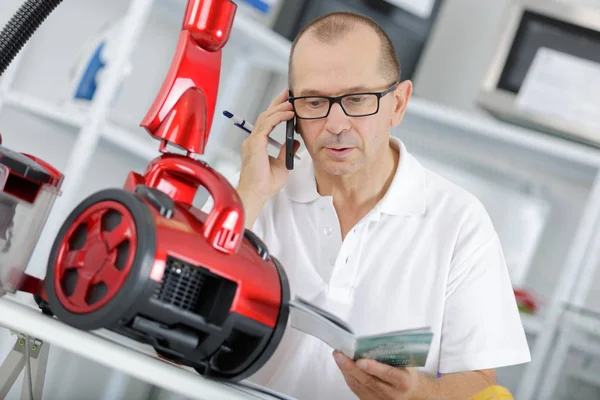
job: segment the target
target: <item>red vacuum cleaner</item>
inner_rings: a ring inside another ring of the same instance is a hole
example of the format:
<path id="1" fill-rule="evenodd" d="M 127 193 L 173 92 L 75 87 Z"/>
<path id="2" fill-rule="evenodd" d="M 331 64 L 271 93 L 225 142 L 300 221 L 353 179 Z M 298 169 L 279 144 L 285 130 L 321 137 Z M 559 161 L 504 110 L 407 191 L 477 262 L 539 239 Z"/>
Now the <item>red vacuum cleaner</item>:
<path id="1" fill-rule="evenodd" d="M 24 274 L 19 289 L 33 293 L 43 311 L 74 327 L 84 330 L 108 329 L 154 347 L 161 356 L 173 362 L 192 367 L 204 376 L 219 380 L 236 381 L 252 375 L 268 360 L 280 342 L 288 321 L 289 284 L 282 266 L 255 234 L 244 228 L 244 210 L 236 191 L 227 180 L 205 163 L 196 159 L 194 155 L 203 153 L 210 133 L 220 79 L 222 48 L 228 41 L 237 6 L 231 0 L 189 0 L 187 6 L 175 55 L 163 86 L 141 125 L 159 142 L 160 155 L 151 161 L 144 173 L 130 172 L 123 189 L 102 190 L 86 198 L 71 212 L 62 225 L 50 252 L 46 277 L 41 282 Z M 208 215 L 191 204 L 200 186 L 207 189 L 215 203 Z M 168 144 L 180 149 L 180 154 L 167 151 Z M 55 187 L 61 180 L 55 173 L 53 182 Z M 12 213 L 11 203 L 7 203 L 6 210 Z"/>

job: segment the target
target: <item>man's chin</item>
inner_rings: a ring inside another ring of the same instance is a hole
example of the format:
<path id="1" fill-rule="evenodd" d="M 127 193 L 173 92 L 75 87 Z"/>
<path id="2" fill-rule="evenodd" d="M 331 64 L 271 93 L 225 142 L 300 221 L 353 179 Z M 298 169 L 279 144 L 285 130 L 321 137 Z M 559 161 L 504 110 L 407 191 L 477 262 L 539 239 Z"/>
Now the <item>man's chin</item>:
<path id="1" fill-rule="evenodd" d="M 349 160 L 345 161 L 340 161 L 328 159 L 321 159 L 319 163 L 320 169 L 328 174 L 338 176 L 349 175 L 355 173 L 359 169 L 357 163 Z"/>

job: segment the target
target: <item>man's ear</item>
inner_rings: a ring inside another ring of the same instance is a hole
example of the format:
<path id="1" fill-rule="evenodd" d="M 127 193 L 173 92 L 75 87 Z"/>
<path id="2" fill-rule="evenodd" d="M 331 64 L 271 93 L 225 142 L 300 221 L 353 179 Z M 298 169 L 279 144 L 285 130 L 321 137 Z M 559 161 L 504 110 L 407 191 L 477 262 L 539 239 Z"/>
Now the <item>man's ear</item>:
<path id="1" fill-rule="evenodd" d="M 396 88 L 392 94 L 394 97 L 394 107 L 391 118 L 390 125 L 394 127 L 398 126 L 402 120 L 407 106 L 410 98 L 412 94 L 412 81 L 406 80 L 399 83 Z"/>

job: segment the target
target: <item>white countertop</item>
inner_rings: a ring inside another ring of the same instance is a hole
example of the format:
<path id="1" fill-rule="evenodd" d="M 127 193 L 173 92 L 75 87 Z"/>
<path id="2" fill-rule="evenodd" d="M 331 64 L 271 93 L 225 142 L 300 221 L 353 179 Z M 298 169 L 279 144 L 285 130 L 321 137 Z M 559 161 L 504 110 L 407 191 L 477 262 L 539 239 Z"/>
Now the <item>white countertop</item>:
<path id="1" fill-rule="evenodd" d="M 153 348 L 107 330 L 88 332 L 71 327 L 54 318 L 43 315 L 39 309 L 18 301 L 11 296 L 0 297 L 0 326 L 41 340 L 113 369 L 171 392 L 183 395 L 191 399 L 222 400 L 249 399 L 290 399 L 285 396 L 273 393 L 248 382 L 240 384 L 226 384 L 206 379 L 190 368 L 175 365 L 158 358 Z"/>

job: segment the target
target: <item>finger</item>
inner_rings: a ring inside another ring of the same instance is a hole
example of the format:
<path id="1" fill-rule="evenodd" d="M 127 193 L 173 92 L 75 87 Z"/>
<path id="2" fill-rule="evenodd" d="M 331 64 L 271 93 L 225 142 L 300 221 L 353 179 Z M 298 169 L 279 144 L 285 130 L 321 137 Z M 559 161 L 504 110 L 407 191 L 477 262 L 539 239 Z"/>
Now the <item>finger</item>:
<path id="1" fill-rule="evenodd" d="M 378 378 L 342 365 L 340 369 L 345 380 L 350 389 L 360 398 L 370 399 L 391 400 L 397 399 L 397 394 L 394 388 L 379 379 Z"/>
<path id="2" fill-rule="evenodd" d="M 259 114 L 254 125 L 255 130 L 262 122 L 270 117 L 274 114 L 281 112 L 289 111 L 293 111 L 293 107 L 291 103 L 285 102 L 280 104 L 270 105 L 269 107 Z"/>
<path id="3" fill-rule="evenodd" d="M 279 160 L 285 160 L 286 156 L 286 146 L 284 145 L 283 144 L 279 150 L 277 158 Z M 300 147 L 300 143 L 298 140 L 294 140 L 293 153 L 293 154 L 297 154 L 296 153 Z"/>
<path id="4" fill-rule="evenodd" d="M 277 105 L 270 106 L 261 114 L 261 118 L 259 119 L 263 119 L 277 112 L 286 111 L 291 111 L 293 110 L 293 106 L 289 101 L 288 103 L 287 101 L 280 104 L 275 104 Z M 258 123 L 258 118 L 257 121 Z"/>
<path id="5" fill-rule="evenodd" d="M 259 136 L 265 138 L 270 135 L 273 130 L 276 126 L 282 122 L 290 120 L 294 117 L 294 112 L 290 110 L 288 111 L 280 111 L 267 116 L 258 121 L 251 134 L 250 137 L 255 137 Z"/>
<path id="6" fill-rule="evenodd" d="M 377 389 L 378 385 L 378 378 L 363 371 L 357 366 L 355 362 L 341 352 L 334 352 L 334 356 L 337 363 L 342 373 L 346 379 L 354 384 L 359 384 L 371 390 Z"/>
<path id="7" fill-rule="evenodd" d="M 350 375 L 346 374 L 342 372 L 345 381 L 348 386 L 355 395 L 360 399 L 377 399 L 377 394 L 373 390 L 365 386 L 354 377 Z"/>
<path id="8" fill-rule="evenodd" d="M 365 373 L 373 376 L 393 387 L 398 388 L 405 388 L 410 385 L 408 381 L 410 378 L 409 373 L 403 368 L 394 367 L 369 359 L 361 359 L 356 362 L 358 368 Z"/>
<path id="9" fill-rule="evenodd" d="M 278 95 L 274 97 L 270 104 L 268 108 L 270 108 L 285 101 L 287 101 L 288 97 L 288 89 L 286 88 L 287 89 L 283 89 Z"/>
<path id="10" fill-rule="evenodd" d="M 285 160 L 286 154 L 286 147 L 287 147 L 284 143 L 279 150 L 277 158 L 279 160 Z"/>
<path id="11" fill-rule="evenodd" d="M 261 129 L 265 122 L 272 118 L 277 114 L 283 113 L 287 114 L 286 120 L 293 118 L 294 114 L 292 103 L 286 102 L 284 103 L 275 105 L 268 108 L 259 115 L 255 123 L 254 127 L 253 132 Z M 288 116 L 291 115 L 291 117 Z"/>

